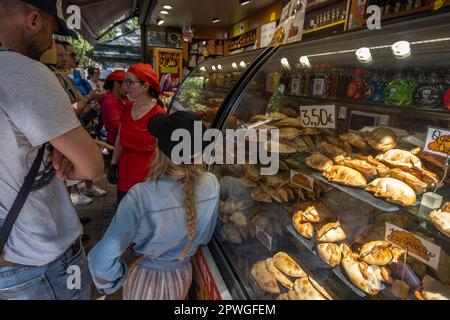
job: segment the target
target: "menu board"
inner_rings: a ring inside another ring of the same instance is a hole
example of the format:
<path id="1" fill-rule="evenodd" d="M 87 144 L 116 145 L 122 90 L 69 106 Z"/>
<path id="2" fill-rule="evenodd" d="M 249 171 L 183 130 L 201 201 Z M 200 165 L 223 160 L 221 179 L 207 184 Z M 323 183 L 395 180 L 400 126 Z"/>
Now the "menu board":
<path id="1" fill-rule="evenodd" d="M 160 84 L 163 91 L 166 92 L 170 91 L 175 88 L 177 88 L 182 78 L 183 66 L 183 59 L 181 50 L 168 49 L 161 49 L 157 48 L 159 49 L 154 49 L 154 55 L 157 75 L 160 80 Z"/>

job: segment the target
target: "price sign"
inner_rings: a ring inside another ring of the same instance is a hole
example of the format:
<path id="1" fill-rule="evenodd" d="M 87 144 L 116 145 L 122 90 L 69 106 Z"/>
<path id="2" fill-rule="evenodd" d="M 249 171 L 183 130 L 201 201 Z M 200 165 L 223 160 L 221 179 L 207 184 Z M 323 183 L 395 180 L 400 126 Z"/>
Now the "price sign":
<path id="1" fill-rule="evenodd" d="M 424 151 L 432 153 L 441 156 L 446 156 L 450 155 L 450 131 L 445 129 L 437 128 L 433 127 L 429 127 L 427 133 L 427 137 L 425 145 Z"/>
<path id="2" fill-rule="evenodd" d="M 320 106 L 300 106 L 301 122 L 304 127 L 317 128 L 325 128 L 336 129 L 336 105 L 322 105 Z"/>
<path id="3" fill-rule="evenodd" d="M 272 251 L 272 243 L 273 239 L 271 236 L 258 226 L 256 226 L 256 238 L 270 251 Z"/>
<path id="4" fill-rule="evenodd" d="M 302 173 L 297 172 L 293 170 L 291 170 L 291 183 L 295 185 L 300 186 L 299 187 L 312 192 L 314 191 L 314 178 L 309 176 Z"/>

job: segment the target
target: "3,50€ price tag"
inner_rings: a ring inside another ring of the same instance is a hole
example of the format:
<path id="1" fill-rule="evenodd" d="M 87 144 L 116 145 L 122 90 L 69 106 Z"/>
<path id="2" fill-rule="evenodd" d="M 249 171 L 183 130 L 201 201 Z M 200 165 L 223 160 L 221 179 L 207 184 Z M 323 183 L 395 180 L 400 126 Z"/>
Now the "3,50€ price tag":
<path id="1" fill-rule="evenodd" d="M 319 128 L 325 128 L 336 129 L 336 105 L 321 105 L 319 106 L 300 106 L 301 122 L 304 127 Z"/>

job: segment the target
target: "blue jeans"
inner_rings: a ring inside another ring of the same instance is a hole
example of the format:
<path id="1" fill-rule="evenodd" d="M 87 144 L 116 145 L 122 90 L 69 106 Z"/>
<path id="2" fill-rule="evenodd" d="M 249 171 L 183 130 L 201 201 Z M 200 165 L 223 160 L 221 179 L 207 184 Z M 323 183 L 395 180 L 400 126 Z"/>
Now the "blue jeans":
<path id="1" fill-rule="evenodd" d="M 63 255 L 47 265 L 39 267 L 27 266 L 0 267 L 0 300 L 90 300 L 91 294 L 91 285 L 92 281 L 89 270 L 85 252 L 81 244 L 77 253 L 72 247 L 66 251 Z"/>

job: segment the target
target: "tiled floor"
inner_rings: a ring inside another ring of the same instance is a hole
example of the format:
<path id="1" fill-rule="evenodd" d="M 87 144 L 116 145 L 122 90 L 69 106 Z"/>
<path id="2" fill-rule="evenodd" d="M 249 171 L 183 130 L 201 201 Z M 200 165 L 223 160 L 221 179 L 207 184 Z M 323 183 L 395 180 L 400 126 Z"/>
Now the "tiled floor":
<path id="1" fill-rule="evenodd" d="M 91 250 L 94 245 L 98 242 L 106 231 L 115 213 L 116 207 L 116 186 L 110 185 L 106 180 L 96 184 L 107 192 L 106 197 L 100 198 L 93 198 L 93 203 L 86 206 L 76 206 L 79 217 L 90 217 L 93 221 L 83 227 L 85 234 L 89 235 L 91 239 L 84 243 L 85 248 L 87 253 Z M 106 300 L 120 300 L 122 297 L 122 292 L 118 292 L 117 294 L 107 297 Z M 96 299 L 101 296 L 93 287 L 93 298 Z"/>

